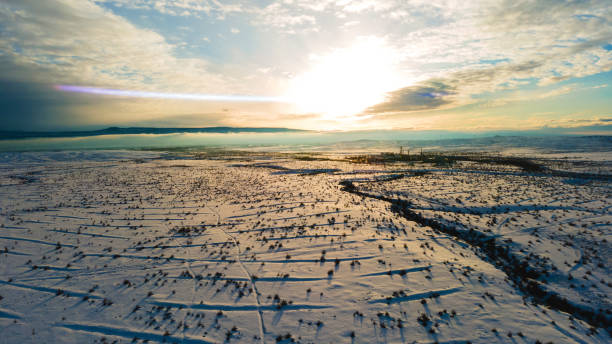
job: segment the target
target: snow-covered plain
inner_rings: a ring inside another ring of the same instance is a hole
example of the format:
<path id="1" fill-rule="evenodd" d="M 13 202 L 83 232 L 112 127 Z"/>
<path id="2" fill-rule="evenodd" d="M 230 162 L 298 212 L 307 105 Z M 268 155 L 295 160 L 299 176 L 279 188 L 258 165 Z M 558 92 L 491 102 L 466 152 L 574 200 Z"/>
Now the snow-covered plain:
<path id="1" fill-rule="evenodd" d="M 286 157 L 247 154 L 230 158 L 197 159 L 142 152 L 60 152 L 52 153 L 3 153 L 0 167 L 0 343 L 45 343 L 168 342 L 181 343 L 262 342 L 343 343 L 537 343 L 610 343 L 612 195 L 609 178 L 586 179 L 528 173 L 514 167 L 466 163 L 447 168 L 421 164 L 368 165 L 336 160 L 298 160 Z M 583 313 L 569 314 L 521 284 L 522 276 Z M 507 265 L 524 261 L 537 275 L 519 276 Z M 460 236 L 477 234 L 478 241 Z M 504 257 L 494 256 L 503 247 Z"/>

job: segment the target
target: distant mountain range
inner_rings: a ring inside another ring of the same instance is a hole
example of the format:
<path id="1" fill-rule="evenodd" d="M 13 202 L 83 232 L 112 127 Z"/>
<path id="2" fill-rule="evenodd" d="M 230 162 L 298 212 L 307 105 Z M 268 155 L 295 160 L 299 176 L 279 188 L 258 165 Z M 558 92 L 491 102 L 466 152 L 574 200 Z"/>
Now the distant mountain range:
<path id="1" fill-rule="evenodd" d="M 297 132 L 305 132 L 304 130 L 283 128 L 267 127 L 213 127 L 191 128 L 166 128 L 144 127 L 110 127 L 105 129 L 85 131 L 50 131 L 46 132 L 38 131 L 34 132 L 24 131 L 0 131 L 0 140 L 35 138 L 56 138 L 79 137 L 110 135 L 149 134 L 164 134 L 187 133 L 274 133 Z"/>

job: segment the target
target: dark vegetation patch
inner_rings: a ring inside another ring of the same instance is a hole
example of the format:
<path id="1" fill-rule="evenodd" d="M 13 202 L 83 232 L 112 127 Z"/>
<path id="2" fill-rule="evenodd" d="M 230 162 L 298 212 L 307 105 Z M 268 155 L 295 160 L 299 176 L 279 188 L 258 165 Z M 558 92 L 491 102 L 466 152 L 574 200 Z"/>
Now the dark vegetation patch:
<path id="1" fill-rule="evenodd" d="M 458 155 L 435 152 L 429 152 L 425 153 L 421 152 L 420 154 L 412 154 L 382 153 L 370 155 L 360 155 L 347 157 L 346 160 L 353 163 L 380 164 L 403 162 L 409 163 L 413 162 L 430 163 L 436 166 L 443 167 L 450 167 L 459 161 L 466 161 L 499 165 L 505 165 L 518 167 L 528 172 L 542 172 L 546 169 L 539 164 L 527 158 L 517 157 L 489 156 L 481 154 L 472 154 Z"/>
<path id="2" fill-rule="evenodd" d="M 382 164 L 405 163 L 409 164 L 417 162 L 422 163 L 428 163 L 437 167 L 448 168 L 452 167 L 458 162 L 474 162 L 482 164 L 486 164 L 504 166 L 513 166 L 519 168 L 524 172 L 531 173 L 545 174 L 557 177 L 579 179 L 612 180 L 612 175 L 608 174 L 596 173 L 563 171 L 554 169 L 547 167 L 542 163 L 537 162 L 533 159 L 522 157 L 502 156 L 488 155 L 481 153 L 473 153 L 455 154 L 440 152 L 425 152 L 418 154 L 412 154 L 384 153 L 365 155 L 348 156 L 344 159 L 350 163 L 367 164 Z"/>
<path id="3" fill-rule="evenodd" d="M 28 184 L 36 182 L 39 179 L 35 176 L 41 173 L 39 172 L 41 171 L 31 171 L 33 172 L 28 172 L 24 174 L 12 175 L 8 177 L 15 180 L 16 180 L 21 184 Z"/>

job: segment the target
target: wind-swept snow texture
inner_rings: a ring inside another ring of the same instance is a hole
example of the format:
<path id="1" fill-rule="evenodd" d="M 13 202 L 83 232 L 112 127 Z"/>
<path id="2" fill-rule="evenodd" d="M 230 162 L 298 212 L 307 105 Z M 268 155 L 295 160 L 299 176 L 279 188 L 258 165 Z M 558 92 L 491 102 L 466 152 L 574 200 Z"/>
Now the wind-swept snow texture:
<path id="1" fill-rule="evenodd" d="M 87 153 L 51 153 L 5 154 L 0 167 L 0 343 L 108 343 L 112 342 L 229 343 L 465 343 L 610 343 L 612 194 L 609 179 L 574 178 L 525 172 L 508 167 L 478 168 L 472 163 L 447 169 L 415 164 L 371 165 L 313 159 L 309 161 L 248 155 L 223 159 L 156 159 L 154 153 L 95 152 Z"/>

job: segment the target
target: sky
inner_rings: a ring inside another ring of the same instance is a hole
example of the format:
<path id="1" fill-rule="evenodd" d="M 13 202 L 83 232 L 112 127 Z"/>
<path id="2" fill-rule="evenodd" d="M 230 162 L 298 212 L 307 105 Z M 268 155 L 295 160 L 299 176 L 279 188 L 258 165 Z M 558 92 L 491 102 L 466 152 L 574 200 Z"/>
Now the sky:
<path id="1" fill-rule="evenodd" d="M 283 127 L 316 130 L 408 129 L 413 130 L 524 130 L 544 128 L 609 127 L 612 123 L 612 1 L 516 0 L 507 1 L 481 0 L 286 0 L 282 1 L 160 0 L 0 0 L 0 127 L 6 130 L 60 130 L 97 129 L 110 126 L 197 127 L 216 126 Z"/>

